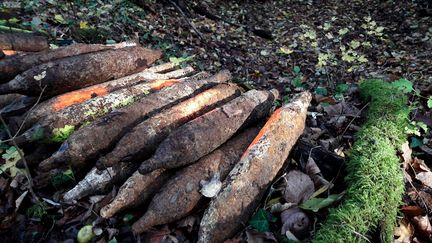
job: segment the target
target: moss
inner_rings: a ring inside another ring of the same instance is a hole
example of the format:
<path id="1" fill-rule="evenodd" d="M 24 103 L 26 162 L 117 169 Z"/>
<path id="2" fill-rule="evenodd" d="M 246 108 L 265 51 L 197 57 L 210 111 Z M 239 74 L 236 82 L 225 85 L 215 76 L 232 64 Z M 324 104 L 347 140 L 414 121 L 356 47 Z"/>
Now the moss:
<path id="1" fill-rule="evenodd" d="M 345 179 L 347 186 L 347 192 L 344 200 L 338 208 L 330 210 L 329 216 L 315 236 L 313 242 L 365 242 L 369 232 L 379 229 L 382 242 L 391 242 L 398 209 L 404 189 L 403 175 L 399 165 L 399 159 L 397 155 L 397 150 L 406 139 L 403 129 L 408 126 L 408 116 L 410 111 L 407 105 L 407 97 L 391 84 L 380 80 L 367 80 L 360 83 L 360 91 L 363 98 L 370 100 L 370 104 L 367 116 L 367 121 L 358 133 L 350 158 L 347 162 L 347 175 Z"/>
<path id="2" fill-rule="evenodd" d="M 74 132 L 75 128 L 75 126 L 69 125 L 64 126 L 66 127 L 53 129 L 52 135 L 50 139 L 48 140 L 51 142 L 59 143 L 63 142 L 68 139 L 70 135 Z"/>

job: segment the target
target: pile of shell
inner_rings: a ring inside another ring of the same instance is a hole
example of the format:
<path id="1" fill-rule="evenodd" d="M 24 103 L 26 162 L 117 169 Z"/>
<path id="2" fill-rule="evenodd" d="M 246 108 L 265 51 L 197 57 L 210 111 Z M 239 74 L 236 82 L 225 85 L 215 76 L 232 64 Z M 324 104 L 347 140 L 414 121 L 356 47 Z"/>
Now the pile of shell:
<path id="1" fill-rule="evenodd" d="M 18 93 L 14 100 L 2 108 L 2 116 L 7 117 L 9 130 L 17 135 L 14 140 L 26 153 L 25 159 L 35 175 L 36 186 L 44 187 L 49 178 L 70 168 L 82 180 L 62 196 L 64 201 L 72 202 L 87 196 L 107 192 L 115 185 L 121 185 L 116 197 L 99 212 L 102 217 L 108 218 L 125 209 L 141 206 L 150 201 L 149 206 L 142 209 L 143 216 L 133 225 L 133 233 L 140 234 L 153 226 L 176 221 L 191 213 L 203 197 L 212 198 L 201 221 L 198 239 L 202 242 L 220 242 L 236 233 L 247 221 L 258 205 L 266 190 L 283 165 L 291 149 L 304 129 L 305 116 L 312 95 L 306 92 L 296 95 L 292 102 L 271 113 L 273 102 L 277 96 L 277 91 L 250 90 L 244 93 L 237 85 L 229 82 L 231 75 L 227 70 L 211 75 L 205 72 L 195 73 L 193 68 L 189 66 L 179 69 L 172 63 L 150 66 L 163 54 L 159 51 L 146 49 L 130 43 L 122 43 L 115 45 L 84 45 L 80 44 L 32 53 L 9 56 L 0 60 L 0 94 Z M 53 144 L 62 144 L 58 149 Z"/>

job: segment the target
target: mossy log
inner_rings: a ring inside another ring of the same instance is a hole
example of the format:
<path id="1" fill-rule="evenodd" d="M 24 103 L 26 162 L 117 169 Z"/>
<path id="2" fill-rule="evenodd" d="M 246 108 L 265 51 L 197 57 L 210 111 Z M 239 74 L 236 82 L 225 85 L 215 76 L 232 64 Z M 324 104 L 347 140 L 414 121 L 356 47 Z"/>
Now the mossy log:
<path id="1" fill-rule="evenodd" d="M 399 160 L 396 153 L 406 139 L 404 129 L 408 124 L 409 107 L 407 105 L 407 97 L 393 85 L 380 80 L 367 80 L 360 83 L 360 91 L 363 98 L 371 101 L 366 122 L 358 134 L 350 158 L 347 162 L 347 175 L 345 179 L 347 186 L 345 198 L 340 206 L 330 211 L 329 216 L 315 236 L 313 242 L 356 242 L 375 241 L 370 234 L 374 232 L 380 232 L 381 242 L 391 242 L 393 237 L 393 231 L 398 210 L 404 189 L 403 173 L 399 165 Z"/>

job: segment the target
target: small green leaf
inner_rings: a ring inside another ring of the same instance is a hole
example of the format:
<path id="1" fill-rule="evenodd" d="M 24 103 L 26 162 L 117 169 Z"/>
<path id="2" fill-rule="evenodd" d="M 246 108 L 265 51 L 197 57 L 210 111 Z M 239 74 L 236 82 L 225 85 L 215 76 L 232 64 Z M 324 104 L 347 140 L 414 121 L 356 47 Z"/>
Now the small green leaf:
<path id="1" fill-rule="evenodd" d="M 356 40 L 352 40 L 350 43 L 351 48 L 353 49 L 357 49 L 361 44 L 360 42 Z"/>
<path id="2" fill-rule="evenodd" d="M 420 139 L 416 137 L 412 137 L 411 140 L 410 148 L 411 146 L 411 148 L 415 148 L 418 147 L 423 146 L 423 141 Z"/>
<path id="3" fill-rule="evenodd" d="M 301 76 L 299 76 L 295 77 L 292 81 L 292 85 L 296 88 L 298 88 L 302 87 L 302 80 Z"/>
<path id="4" fill-rule="evenodd" d="M 299 207 L 303 209 L 308 210 L 315 212 L 317 212 L 321 209 L 326 207 L 341 199 L 343 197 L 343 193 L 339 194 L 334 194 L 330 195 L 326 198 L 311 198 L 300 205 Z"/>
<path id="5" fill-rule="evenodd" d="M 428 108 L 432 109 L 432 97 L 429 97 L 427 101 L 427 104 Z"/>
<path id="6" fill-rule="evenodd" d="M 257 213 L 253 216 L 249 222 L 249 224 L 259 232 L 268 232 L 270 231 L 269 224 L 269 215 L 271 218 L 271 214 L 269 213 L 265 210 L 261 208 L 262 209 L 259 209 Z"/>
<path id="7" fill-rule="evenodd" d="M 110 243 L 118 243 L 118 242 L 115 237 L 109 241 L 107 242 Z"/>
<path id="8" fill-rule="evenodd" d="M 404 93 L 408 93 L 414 90 L 413 87 L 413 83 L 410 81 L 406 79 L 400 79 L 395 81 L 391 84 L 395 87 L 396 87 L 404 92 Z"/>
<path id="9" fill-rule="evenodd" d="M 196 56 L 194 55 L 187 57 L 171 57 L 170 56 L 169 61 L 177 65 L 179 65 L 184 62 L 187 62 L 191 60 Z"/>
<path id="10" fill-rule="evenodd" d="M 7 149 L 3 155 L 2 153 L 2 157 L 5 161 L 5 163 L 1 165 L 0 166 L 0 174 L 8 170 L 11 177 L 15 177 L 17 175 L 16 174 L 21 170 L 16 167 L 16 164 L 20 159 L 21 158 L 17 149 L 15 148 L 17 147 L 12 146 Z"/>
<path id="11" fill-rule="evenodd" d="M 349 85 L 344 83 L 342 84 L 337 85 L 336 90 L 337 93 L 342 93 L 342 94 L 347 92 L 349 89 Z"/>
<path id="12" fill-rule="evenodd" d="M 132 214 L 128 214 L 130 213 L 126 214 L 123 216 L 123 222 L 130 222 L 134 217 L 134 215 Z"/>
<path id="13" fill-rule="evenodd" d="M 54 17 L 54 20 L 59 23 L 62 24 L 66 23 L 65 22 L 65 21 L 62 15 L 58 14 L 57 13 Z"/>
<path id="14" fill-rule="evenodd" d="M 87 225 L 83 227 L 79 230 L 79 231 L 77 235 L 77 241 L 80 243 L 87 243 L 91 241 L 95 235 L 94 235 L 93 231 L 93 227 L 91 225 Z"/>
<path id="15" fill-rule="evenodd" d="M 299 66 L 294 66 L 293 71 L 294 73 L 299 74 L 301 70 Z"/>
<path id="16" fill-rule="evenodd" d="M 347 34 L 349 31 L 349 29 L 347 28 L 343 28 L 339 30 L 338 33 L 338 34 L 342 36 L 343 35 Z"/>
<path id="17" fill-rule="evenodd" d="M 54 187 L 57 188 L 69 182 L 75 181 L 74 174 L 72 170 L 70 169 L 68 169 L 60 173 L 55 174 L 51 179 L 51 182 Z"/>
<path id="18" fill-rule="evenodd" d="M 319 86 L 315 89 L 315 93 L 319 95 L 326 96 L 327 96 L 328 92 L 326 88 L 321 86 Z"/>

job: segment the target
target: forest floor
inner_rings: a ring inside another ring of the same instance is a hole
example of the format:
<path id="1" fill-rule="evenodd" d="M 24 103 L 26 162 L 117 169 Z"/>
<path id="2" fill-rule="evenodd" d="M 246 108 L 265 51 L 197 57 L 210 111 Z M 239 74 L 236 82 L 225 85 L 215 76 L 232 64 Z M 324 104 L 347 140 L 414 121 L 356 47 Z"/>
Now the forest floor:
<path id="1" fill-rule="evenodd" d="M 359 100 L 357 84 L 360 79 L 375 78 L 407 84 L 412 110 L 411 116 L 414 133 L 409 135 L 408 141 L 412 150 L 412 166 L 420 169 L 406 175 L 408 180 L 401 216 L 406 213 L 397 232 L 403 232 L 399 239 L 416 238 L 420 243 L 432 235 L 430 216 L 432 212 L 432 171 L 432 100 L 428 98 L 432 93 L 432 6 L 425 1 L 406 1 L 402 4 L 397 1 L 223 1 L 187 1 L 187 7 L 177 1 L 143 1 L 142 8 L 125 1 L 56 1 L 46 0 L 42 1 L 23 1 L 19 9 L 11 10 L 4 4 L 0 18 L 18 27 L 30 29 L 49 35 L 54 46 L 66 45 L 72 42 L 107 43 L 138 39 L 143 46 L 162 49 L 165 54 L 165 60 L 187 60 L 199 70 L 214 72 L 226 68 L 232 72 L 234 81 L 246 88 L 278 89 L 281 95 L 280 103 L 288 102 L 293 93 L 307 89 L 315 94 L 302 139 L 345 158 L 354 140 L 354 135 L 361 125 L 363 111 L 367 109 L 367 104 Z M 0 227 L 1 231 L 8 230 L 17 220 L 23 223 L 16 229 L 22 232 L 21 239 L 33 239 L 37 241 L 73 239 L 82 224 L 82 218 L 89 218 L 93 213 L 85 208 L 91 205 L 95 208 L 102 206 L 88 201 L 73 209 L 68 209 L 60 221 L 67 230 L 61 237 L 58 233 L 51 233 L 53 225 L 34 221 L 30 228 L 24 225 L 25 220 L 16 215 Z M 196 218 L 190 217 L 175 226 L 159 228 L 153 240 L 165 238 L 169 242 L 195 241 L 189 234 L 179 231 L 178 227 L 196 229 Z M 119 241 L 131 239 L 130 231 L 123 229 L 133 215 L 126 214 L 107 223 L 111 231 L 118 230 L 126 232 Z M 237 236 L 236 240 L 256 238 L 271 241 L 274 237 L 264 233 L 253 235 L 248 231 Z M 5 198 L 4 193 L 1 208 L 5 213 L 15 197 Z M 0 191 L 4 192 L 8 181 L 1 179 Z M 427 172 L 427 178 L 419 179 L 416 172 Z M 421 217 L 413 221 L 414 216 Z"/>

